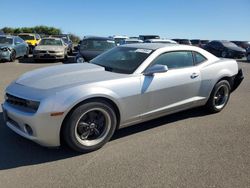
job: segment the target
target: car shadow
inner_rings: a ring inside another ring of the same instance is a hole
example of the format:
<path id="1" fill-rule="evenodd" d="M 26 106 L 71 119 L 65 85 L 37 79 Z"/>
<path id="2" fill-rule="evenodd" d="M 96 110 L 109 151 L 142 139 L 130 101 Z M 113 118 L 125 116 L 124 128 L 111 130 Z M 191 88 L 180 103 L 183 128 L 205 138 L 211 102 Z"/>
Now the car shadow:
<path id="1" fill-rule="evenodd" d="M 39 164 L 75 157 L 82 154 L 73 151 L 64 145 L 57 149 L 53 149 L 40 146 L 22 137 L 17 135 L 4 125 L 2 112 L 0 112 L 0 136 L 1 140 L 0 145 L 0 170 L 3 170 L 32 165 Z M 110 142 L 138 133 L 139 133 L 161 126 L 167 126 L 168 123 L 174 122 L 189 118 L 202 116 L 209 115 L 206 111 L 201 108 L 197 108 L 195 109 L 189 110 L 175 114 L 162 117 L 154 120 L 124 128 L 116 131 Z"/>

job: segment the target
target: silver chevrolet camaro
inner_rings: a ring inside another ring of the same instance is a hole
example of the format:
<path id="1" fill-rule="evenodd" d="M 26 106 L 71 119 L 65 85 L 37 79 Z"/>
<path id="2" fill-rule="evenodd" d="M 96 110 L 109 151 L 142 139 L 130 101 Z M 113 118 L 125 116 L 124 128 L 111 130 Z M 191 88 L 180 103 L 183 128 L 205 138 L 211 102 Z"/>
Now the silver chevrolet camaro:
<path id="1" fill-rule="evenodd" d="M 146 121 L 162 116 L 195 107 L 204 106 L 213 113 L 221 111 L 226 105 L 229 99 L 230 93 L 238 87 L 243 79 L 243 74 L 236 61 L 229 59 L 220 59 L 200 48 L 192 46 L 173 44 L 144 43 L 123 45 L 112 49 L 95 58 L 88 63 L 79 64 L 61 65 L 35 70 L 25 74 L 10 84 L 6 89 L 5 100 L 2 106 L 5 124 L 16 133 L 41 145 L 49 147 L 59 146 L 62 138 L 72 149 L 82 152 L 87 152 L 95 150 L 103 146 L 112 136 L 116 129 Z"/>

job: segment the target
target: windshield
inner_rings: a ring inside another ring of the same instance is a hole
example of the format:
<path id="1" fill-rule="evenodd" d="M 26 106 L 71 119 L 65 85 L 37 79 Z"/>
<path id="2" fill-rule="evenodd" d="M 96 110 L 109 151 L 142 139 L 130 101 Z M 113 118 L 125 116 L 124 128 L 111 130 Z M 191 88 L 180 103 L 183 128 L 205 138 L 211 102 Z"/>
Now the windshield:
<path id="1" fill-rule="evenodd" d="M 41 45 L 51 45 L 62 46 L 63 45 L 61 39 L 42 39 L 40 43 L 38 44 Z"/>
<path id="2" fill-rule="evenodd" d="M 4 37 L 0 37 L 0 44 L 12 44 L 13 43 L 13 39 L 12 38 Z"/>
<path id="3" fill-rule="evenodd" d="M 18 36 L 24 40 L 35 40 L 35 37 L 31 35 L 20 35 Z"/>
<path id="4" fill-rule="evenodd" d="M 80 45 L 80 51 L 88 50 L 99 51 L 104 51 L 111 48 L 115 47 L 115 45 L 114 41 L 110 40 L 83 40 Z"/>
<path id="5" fill-rule="evenodd" d="M 222 42 L 222 44 L 226 47 L 239 47 L 237 45 L 231 42 Z"/>
<path id="6" fill-rule="evenodd" d="M 151 54 L 152 50 L 146 49 L 142 49 L 127 47 L 117 47 L 105 53 L 98 56 L 89 62 L 91 63 L 99 65 L 105 67 L 105 70 L 120 73 L 128 74 L 132 74 L 141 64 L 147 57 Z"/>

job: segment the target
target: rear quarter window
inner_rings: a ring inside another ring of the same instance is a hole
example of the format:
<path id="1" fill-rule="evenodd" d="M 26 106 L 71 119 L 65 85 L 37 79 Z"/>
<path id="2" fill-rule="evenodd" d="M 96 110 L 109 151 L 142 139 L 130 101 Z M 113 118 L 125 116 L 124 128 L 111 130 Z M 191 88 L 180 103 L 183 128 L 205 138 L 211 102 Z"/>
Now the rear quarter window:
<path id="1" fill-rule="evenodd" d="M 202 55 L 201 54 L 197 52 L 193 52 L 194 60 L 194 64 L 197 65 L 198 65 L 206 61 L 208 59 Z"/>

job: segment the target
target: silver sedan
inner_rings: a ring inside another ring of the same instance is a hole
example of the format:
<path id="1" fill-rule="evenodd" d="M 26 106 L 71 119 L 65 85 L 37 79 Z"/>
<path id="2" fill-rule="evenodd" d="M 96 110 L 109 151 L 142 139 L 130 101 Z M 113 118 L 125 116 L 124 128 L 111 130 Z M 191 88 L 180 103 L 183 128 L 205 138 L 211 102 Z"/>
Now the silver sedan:
<path id="1" fill-rule="evenodd" d="M 200 48 L 185 45 L 171 44 L 143 43 L 145 44 L 132 44 L 116 47 L 93 59 L 90 63 L 63 65 L 40 69 L 25 74 L 8 86 L 6 90 L 5 101 L 3 105 L 4 118 L 7 126 L 19 135 L 48 147 L 59 146 L 61 138 L 73 149 L 83 153 L 95 150 L 103 146 L 112 136 L 116 129 L 135 124 L 180 111 L 199 106 L 205 106 L 211 113 L 219 112 L 226 106 L 231 92 L 237 88 L 243 79 L 243 75 L 235 60 L 225 59 L 220 59 Z"/>

